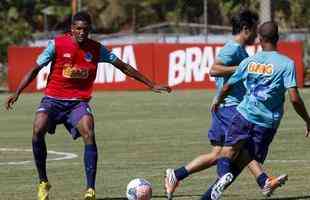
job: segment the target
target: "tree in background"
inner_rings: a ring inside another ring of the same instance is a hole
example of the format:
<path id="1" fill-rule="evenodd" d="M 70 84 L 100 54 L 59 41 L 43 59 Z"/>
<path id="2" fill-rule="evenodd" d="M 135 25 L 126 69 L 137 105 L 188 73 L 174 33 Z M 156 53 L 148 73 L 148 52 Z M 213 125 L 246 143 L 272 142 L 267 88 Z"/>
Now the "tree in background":
<path id="1" fill-rule="evenodd" d="M 87 10 L 91 15 L 93 19 L 93 28 L 96 33 L 104 33 L 127 32 L 136 31 L 145 26 L 152 24 L 167 22 L 172 22 L 176 24 L 183 22 L 203 23 L 203 6 L 204 0 L 104 0 L 82 0 L 82 9 Z M 30 39 L 33 33 L 37 33 L 57 31 L 64 31 L 64 28 L 68 27 L 71 17 L 71 0 L 0 0 L 0 23 L 1 27 L 0 34 L 0 58 L 6 58 L 6 49 L 9 44 L 21 44 L 26 40 Z M 279 21 L 282 29 L 310 27 L 310 0 L 272 0 L 275 20 Z M 208 6 L 208 24 L 217 25 L 229 25 L 231 16 L 242 7 L 246 7 L 255 10 L 259 10 L 260 0 L 207 0 Z M 178 29 L 173 31 L 183 31 Z"/>

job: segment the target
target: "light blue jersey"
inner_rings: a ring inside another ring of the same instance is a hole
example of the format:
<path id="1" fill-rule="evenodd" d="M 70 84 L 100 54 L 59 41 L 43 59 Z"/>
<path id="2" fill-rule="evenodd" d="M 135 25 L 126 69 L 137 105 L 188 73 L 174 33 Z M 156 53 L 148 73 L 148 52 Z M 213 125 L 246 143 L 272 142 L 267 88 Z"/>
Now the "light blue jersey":
<path id="1" fill-rule="evenodd" d="M 55 55 L 55 44 L 54 40 L 50 41 L 49 41 L 47 46 L 39 56 L 36 62 L 38 65 L 43 66 L 47 65 L 50 62 L 54 59 Z M 103 62 L 112 63 L 117 59 L 117 56 L 109 51 L 107 48 L 102 45 L 101 44 L 100 53 L 100 58 L 99 62 Z"/>
<path id="2" fill-rule="evenodd" d="M 241 62 L 236 71 L 228 81 L 230 85 L 242 80 L 246 89 L 246 94 L 241 102 L 238 106 L 237 109 L 248 121 L 267 128 L 277 128 L 283 115 L 283 107 L 285 99 L 285 93 L 288 88 L 296 87 L 295 67 L 293 60 L 275 51 L 261 51 Z"/>
<path id="3" fill-rule="evenodd" d="M 234 41 L 230 41 L 225 44 L 225 45 L 220 51 L 217 57 L 217 60 L 221 61 L 226 67 L 233 66 L 239 65 L 241 61 L 248 57 L 248 55 L 245 49 L 245 47 Z M 238 105 L 241 101 L 245 93 L 245 89 L 242 83 L 241 82 L 235 84 L 227 97 L 225 98 L 224 103 L 225 106 L 234 106 Z M 227 81 L 229 77 L 217 77 L 215 78 L 217 90 L 217 95 Z"/>

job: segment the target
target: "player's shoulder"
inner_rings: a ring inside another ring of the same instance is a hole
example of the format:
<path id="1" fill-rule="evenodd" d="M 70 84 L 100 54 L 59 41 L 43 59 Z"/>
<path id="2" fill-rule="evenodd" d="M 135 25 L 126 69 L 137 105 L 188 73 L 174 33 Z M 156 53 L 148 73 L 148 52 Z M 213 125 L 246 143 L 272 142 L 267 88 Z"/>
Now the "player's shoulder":
<path id="1" fill-rule="evenodd" d="M 59 34 L 54 37 L 54 40 L 67 39 L 71 39 L 71 36 L 73 36 L 69 33 L 62 33 L 64 34 Z"/>
<path id="2" fill-rule="evenodd" d="M 294 61 L 292 59 L 285 55 L 278 52 L 277 55 L 278 53 L 279 60 L 280 58 L 283 62 L 290 63 L 294 63 Z"/>
<path id="3" fill-rule="evenodd" d="M 234 50 L 241 49 L 242 47 L 240 44 L 232 40 L 231 40 L 227 42 L 226 42 L 223 48 L 225 49 L 229 49 Z"/>
<path id="4" fill-rule="evenodd" d="M 88 40 L 87 38 L 87 43 L 92 46 L 96 47 L 100 47 L 103 46 L 101 43 L 95 40 L 89 38 Z"/>
<path id="5" fill-rule="evenodd" d="M 229 41 L 227 42 L 226 42 L 221 50 L 220 49 L 219 55 L 223 55 L 221 54 L 228 55 L 226 54 L 231 55 L 236 54 L 241 50 L 241 46 L 237 43 L 233 41 Z"/>

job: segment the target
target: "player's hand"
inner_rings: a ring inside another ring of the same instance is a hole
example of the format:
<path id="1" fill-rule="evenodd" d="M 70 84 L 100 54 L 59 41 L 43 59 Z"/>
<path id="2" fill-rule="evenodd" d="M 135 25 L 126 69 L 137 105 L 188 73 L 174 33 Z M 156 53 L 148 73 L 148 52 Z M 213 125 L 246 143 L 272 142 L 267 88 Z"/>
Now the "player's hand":
<path id="1" fill-rule="evenodd" d="M 310 121 L 306 124 L 306 128 L 305 137 L 309 137 L 310 135 Z"/>
<path id="2" fill-rule="evenodd" d="M 14 94 L 10 96 L 6 99 L 5 106 L 7 111 L 8 110 L 9 110 L 13 108 L 13 104 L 18 100 L 19 95 L 18 94 Z"/>
<path id="3" fill-rule="evenodd" d="M 217 111 L 219 106 L 220 106 L 220 102 L 216 99 L 212 102 L 211 109 L 212 112 L 216 112 Z"/>
<path id="4" fill-rule="evenodd" d="M 170 93 L 172 90 L 169 86 L 165 86 L 155 85 L 152 87 L 151 88 L 152 91 L 157 93 L 166 92 Z"/>

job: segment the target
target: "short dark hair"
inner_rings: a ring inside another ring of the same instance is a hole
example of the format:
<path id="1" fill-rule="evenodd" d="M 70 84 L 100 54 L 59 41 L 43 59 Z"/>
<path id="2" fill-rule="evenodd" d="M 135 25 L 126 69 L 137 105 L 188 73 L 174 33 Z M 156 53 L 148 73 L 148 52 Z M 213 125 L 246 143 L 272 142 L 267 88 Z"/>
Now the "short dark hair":
<path id="1" fill-rule="evenodd" d="M 85 11 L 81 11 L 79 12 L 78 12 L 74 15 L 72 19 L 72 23 L 75 23 L 77 21 L 82 21 L 87 22 L 90 26 L 91 24 L 91 19 L 90 15 L 86 12 Z"/>
<path id="2" fill-rule="evenodd" d="M 262 41 L 273 43 L 271 44 L 276 44 L 278 41 L 279 40 L 278 25 L 276 22 L 272 21 L 267 21 L 260 25 L 258 32 L 261 37 L 264 40 Z"/>
<path id="3" fill-rule="evenodd" d="M 251 28 L 258 23 L 258 18 L 259 20 L 257 13 L 254 12 L 246 9 L 242 9 L 237 15 L 233 16 L 231 20 L 232 28 L 232 34 L 235 35 L 241 32 L 243 27 L 246 26 L 249 28 Z"/>

